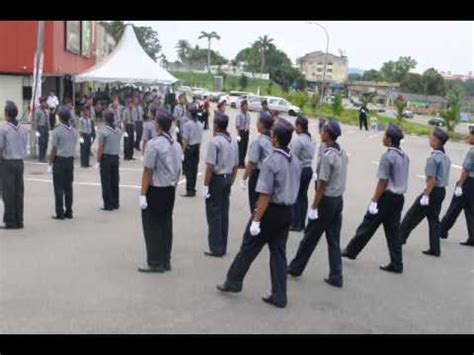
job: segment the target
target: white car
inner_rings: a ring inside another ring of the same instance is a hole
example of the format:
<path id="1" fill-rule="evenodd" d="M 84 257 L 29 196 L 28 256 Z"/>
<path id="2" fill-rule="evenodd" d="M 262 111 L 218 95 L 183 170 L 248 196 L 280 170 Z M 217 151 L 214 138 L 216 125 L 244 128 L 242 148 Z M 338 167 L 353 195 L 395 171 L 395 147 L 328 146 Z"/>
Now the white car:
<path id="1" fill-rule="evenodd" d="M 296 116 L 301 112 L 300 108 L 296 106 L 291 104 L 290 102 L 283 98 L 277 97 L 266 97 L 265 99 L 267 100 L 269 109 L 273 111 L 277 111 L 280 113 L 287 114 L 290 116 Z"/>
<path id="2" fill-rule="evenodd" d="M 258 96 L 254 94 L 246 94 L 241 96 L 236 100 L 235 104 L 237 108 L 241 106 L 240 105 L 243 100 L 247 100 L 249 102 L 256 99 L 260 100 L 262 99 Z"/>
<path id="3" fill-rule="evenodd" d="M 255 96 L 251 96 L 247 98 L 248 103 L 249 111 L 254 111 L 259 112 L 262 110 L 262 106 L 261 104 L 264 99 L 265 101 L 265 97 Z"/>
<path id="4" fill-rule="evenodd" d="M 247 92 L 235 91 L 231 91 L 227 96 L 227 104 L 230 105 L 231 108 L 237 108 L 237 102 L 240 98 L 240 97 L 244 95 L 248 95 L 251 94 Z"/>

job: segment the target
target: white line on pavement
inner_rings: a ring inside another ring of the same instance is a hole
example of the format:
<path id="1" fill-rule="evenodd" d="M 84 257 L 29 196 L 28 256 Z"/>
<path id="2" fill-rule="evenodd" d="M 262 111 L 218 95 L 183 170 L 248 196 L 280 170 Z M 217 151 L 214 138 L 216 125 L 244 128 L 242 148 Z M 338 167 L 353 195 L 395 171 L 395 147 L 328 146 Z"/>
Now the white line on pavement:
<path id="1" fill-rule="evenodd" d="M 44 166 L 48 165 L 48 163 L 34 162 L 26 162 L 25 160 L 24 164 L 29 165 L 37 165 Z M 134 168 L 119 168 L 120 171 L 141 171 L 144 169 Z M 83 169 L 78 165 L 76 166 L 74 166 L 74 168 Z"/>
<path id="2" fill-rule="evenodd" d="M 375 165 L 379 165 L 379 162 L 377 161 L 371 161 L 371 163 Z"/>
<path id="3" fill-rule="evenodd" d="M 426 177 L 427 176 L 418 174 L 415 176 L 422 179 L 426 179 Z"/>
<path id="4" fill-rule="evenodd" d="M 457 169 L 462 170 L 462 166 L 457 165 L 453 164 L 452 163 L 452 167 L 456 168 Z"/>
<path id="5" fill-rule="evenodd" d="M 72 184 L 76 185 L 93 186 L 101 187 L 100 186 L 102 185 L 100 183 L 90 182 L 76 182 L 76 181 Z M 29 178 L 25 178 L 25 181 L 37 182 L 52 183 L 52 180 L 45 179 Z M 122 185 L 121 183 L 120 187 L 125 188 L 141 189 L 141 186 L 135 185 Z"/>

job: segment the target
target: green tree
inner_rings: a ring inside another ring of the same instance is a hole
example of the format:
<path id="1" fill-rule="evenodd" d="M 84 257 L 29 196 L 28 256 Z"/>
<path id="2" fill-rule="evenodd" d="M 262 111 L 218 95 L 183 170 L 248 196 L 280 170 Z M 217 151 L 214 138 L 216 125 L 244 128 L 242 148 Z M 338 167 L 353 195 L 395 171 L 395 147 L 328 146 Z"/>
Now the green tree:
<path id="1" fill-rule="evenodd" d="M 435 95 L 444 96 L 445 92 L 444 91 L 444 79 L 438 71 L 433 68 L 429 68 L 422 74 L 423 90 L 424 95 Z"/>
<path id="2" fill-rule="evenodd" d="M 309 102 L 311 108 L 313 112 L 317 112 L 315 111 L 319 108 L 320 100 L 320 95 L 315 93 L 311 96 L 311 98 Z"/>
<path id="3" fill-rule="evenodd" d="M 290 101 L 295 105 L 303 109 L 309 99 L 308 94 L 304 91 L 299 91 L 291 95 L 291 99 Z"/>
<path id="4" fill-rule="evenodd" d="M 384 80 L 390 82 L 399 82 L 403 81 L 405 77 L 406 77 L 410 70 L 415 68 L 417 64 L 416 60 L 410 57 L 399 57 L 398 61 L 390 61 L 383 63 L 381 70 L 380 68 L 380 73 L 383 79 Z"/>
<path id="5" fill-rule="evenodd" d="M 377 93 L 375 92 L 367 92 L 369 93 L 364 93 L 360 96 L 360 100 L 362 104 L 364 104 L 366 107 L 370 102 L 371 104 L 377 95 Z"/>
<path id="6" fill-rule="evenodd" d="M 267 95 L 272 95 L 273 87 L 273 82 L 271 81 L 269 81 L 267 88 Z"/>
<path id="7" fill-rule="evenodd" d="M 220 40 L 221 38 L 215 31 L 209 32 L 201 31 L 201 35 L 197 39 L 206 38 L 208 42 L 208 58 L 207 63 L 208 71 L 210 74 L 211 56 L 211 40 L 214 39 Z"/>
<path id="8" fill-rule="evenodd" d="M 239 80 L 240 89 L 243 90 L 248 86 L 248 79 L 246 75 L 242 74 Z"/>
<path id="9" fill-rule="evenodd" d="M 189 54 L 192 49 L 191 50 L 191 46 L 187 40 L 179 40 L 176 45 L 178 56 L 181 62 L 184 63 L 187 61 Z"/>
<path id="10" fill-rule="evenodd" d="M 407 102 L 402 96 L 398 96 L 394 103 L 396 110 L 396 117 L 398 122 L 401 123 L 403 122 L 403 114 L 407 106 Z"/>
<path id="11" fill-rule="evenodd" d="M 380 72 L 374 69 L 370 69 L 372 70 L 365 71 L 363 75 L 362 76 L 362 80 L 365 81 L 381 81 L 381 79 L 382 77 Z"/>
<path id="12" fill-rule="evenodd" d="M 338 117 L 342 114 L 344 110 L 342 102 L 342 94 L 339 92 L 337 92 L 334 98 L 334 100 L 331 106 L 332 111 L 334 115 L 334 116 Z"/>
<path id="13" fill-rule="evenodd" d="M 358 81 L 362 80 L 362 75 L 358 73 L 350 73 L 352 74 L 348 74 L 348 80 L 351 81 Z"/>
<path id="14" fill-rule="evenodd" d="M 256 43 L 257 43 L 257 47 L 261 53 L 261 66 L 260 73 L 264 73 L 265 71 L 265 57 L 272 44 L 273 41 L 274 40 L 267 35 L 262 36 L 264 37 L 259 37 L 259 38 Z"/>
<path id="15" fill-rule="evenodd" d="M 420 74 L 414 73 L 408 73 L 405 77 L 400 84 L 400 89 L 405 92 L 417 94 L 422 94 L 424 91 L 424 85 L 423 78 Z"/>
<path id="16" fill-rule="evenodd" d="M 452 83 L 446 95 L 447 105 L 446 109 L 442 110 L 440 114 L 445 120 L 446 126 L 449 132 L 453 132 L 455 127 L 460 121 L 460 114 L 463 107 L 465 103 L 466 90 L 463 84 L 455 81 L 456 82 Z"/>

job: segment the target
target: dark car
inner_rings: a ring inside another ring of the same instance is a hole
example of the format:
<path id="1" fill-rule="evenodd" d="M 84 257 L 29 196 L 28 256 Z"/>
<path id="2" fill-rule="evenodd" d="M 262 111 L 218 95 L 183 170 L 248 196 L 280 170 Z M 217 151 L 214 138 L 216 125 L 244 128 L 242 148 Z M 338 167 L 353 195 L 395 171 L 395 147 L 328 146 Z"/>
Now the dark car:
<path id="1" fill-rule="evenodd" d="M 441 127 L 445 126 L 445 122 L 444 119 L 440 118 L 433 118 L 428 121 L 429 125 L 440 127 Z"/>

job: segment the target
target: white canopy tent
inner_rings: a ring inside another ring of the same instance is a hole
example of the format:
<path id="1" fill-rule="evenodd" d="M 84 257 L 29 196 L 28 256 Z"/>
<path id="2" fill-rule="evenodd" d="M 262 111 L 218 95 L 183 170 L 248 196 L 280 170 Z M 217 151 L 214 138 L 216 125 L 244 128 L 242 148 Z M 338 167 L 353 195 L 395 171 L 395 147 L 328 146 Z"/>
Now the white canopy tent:
<path id="1" fill-rule="evenodd" d="M 138 40 L 133 29 L 132 25 L 126 25 L 124 32 L 117 46 L 107 58 L 86 71 L 75 76 L 75 82 L 89 82 L 110 83 L 151 85 L 155 84 L 170 85 L 178 81 L 177 79 L 153 60 L 148 55 L 143 49 Z"/>

